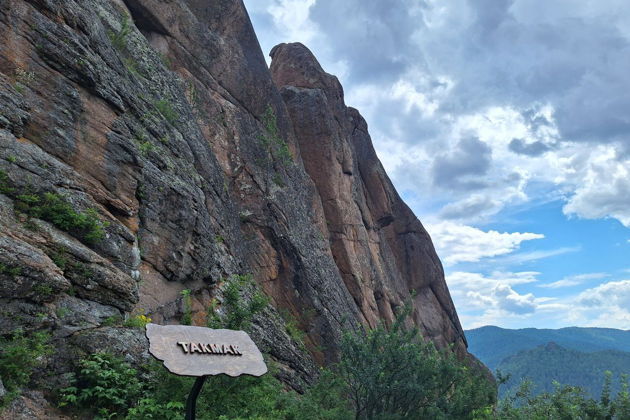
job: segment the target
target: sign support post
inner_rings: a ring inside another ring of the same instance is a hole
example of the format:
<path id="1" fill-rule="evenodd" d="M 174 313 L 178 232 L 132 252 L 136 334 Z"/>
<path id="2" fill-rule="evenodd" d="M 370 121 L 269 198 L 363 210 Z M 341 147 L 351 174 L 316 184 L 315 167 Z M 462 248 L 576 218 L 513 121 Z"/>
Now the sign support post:
<path id="1" fill-rule="evenodd" d="M 198 396 L 206 380 L 207 376 L 200 376 L 196 378 L 196 379 L 187 398 L 186 405 L 186 409 L 185 420 L 196 420 L 196 404 Z"/>

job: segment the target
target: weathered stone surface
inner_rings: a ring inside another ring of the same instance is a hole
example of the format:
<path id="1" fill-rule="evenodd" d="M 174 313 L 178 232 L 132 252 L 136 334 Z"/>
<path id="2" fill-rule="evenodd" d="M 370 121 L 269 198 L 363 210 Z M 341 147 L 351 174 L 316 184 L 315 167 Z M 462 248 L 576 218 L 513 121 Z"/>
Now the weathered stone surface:
<path id="1" fill-rule="evenodd" d="M 274 80 L 282 94 L 292 120 L 305 168 L 315 183 L 322 201 L 327 225 L 320 233 L 330 240 L 332 253 L 345 284 L 361 312 L 362 320 L 373 327 L 381 319 L 391 322 L 396 309 L 408 301 L 414 302 L 413 318 L 424 334 L 443 347 L 454 343 L 461 355 L 466 355 L 465 339 L 444 279 L 443 271 L 428 234 L 412 212 L 399 197 L 378 159 L 372 145 L 365 121 L 356 110 L 345 106 L 342 87 L 336 77 L 326 73 L 308 49 L 300 43 L 278 45 L 271 51 L 272 61 L 271 70 Z"/>
<path id="2" fill-rule="evenodd" d="M 172 373 L 185 376 L 202 376 L 224 374 L 234 377 L 244 375 L 260 376 L 266 374 L 268 370 L 261 353 L 255 344 L 246 332 L 222 329 L 211 329 L 202 327 L 174 325 L 164 326 L 149 323 L 146 327 L 146 334 L 149 341 L 149 352 L 155 357 L 163 362 L 165 367 Z"/>
<path id="3" fill-rule="evenodd" d="M 161 324 L 179 323 L 185 311 L 180 291 L 190 289 L 193 322 L 203 326 L 211 302 L 221 301 L 222 285 L 229 276 L 250 273 L 273 302 L 255 321 L 250 336 L 278 365 L 282 379 L 298 390 L 317 376 L 317 365 L 336 361 L 341 331 L 391 319 L 394 308 L 414 294 L 414 321 L 439 345 L 453 344 L 463 354 L 466 346 L 443 278 L 442 269 L 425 230 L 396 194 L 372 148 L 365 123 L 357 111 L 343 105 L 343 89 L 335 78 L 325 73 L 305 47 L 287 44 L 273 50 L 273 81 L 241 0 L 4 0 L 0 2 L 0 262 L 8 268 L 0 276 L 0 334 L 7 335 L 17 328 L 50 331 L 56 351 L 47 365 L 47 375 L 36 376 L 30 388 L 61 383 L 77 358 L 96 351 L 110 351 L 139 364 L 147 360 L 148 342 L 141 331 L 111 325 L 111 320 L 143 312 Z M 19 206 L 30 195 L 56 194 L 78 214 L 94 212 L 104 227 L 104 237 L 92 242 L 53 218 L 28 217 Z M 276 307 L 286 311 L 306 334 L 304 345 L 290 337 Z M 269 109 L 275 116 L 278 140 L 267 142 Z"/>
<path id="4" fill-rule="evenodd" d="M 43 393 L 39 391 L 27 391 L 10 403 L 6 409 L 0 414 L 0 418 L 8 420 L 31 420 L 35 419 L 58 420 L 70 420 L 71 417 L 63 415 L 59 410 L 50 405 L 44 397 Z"/>

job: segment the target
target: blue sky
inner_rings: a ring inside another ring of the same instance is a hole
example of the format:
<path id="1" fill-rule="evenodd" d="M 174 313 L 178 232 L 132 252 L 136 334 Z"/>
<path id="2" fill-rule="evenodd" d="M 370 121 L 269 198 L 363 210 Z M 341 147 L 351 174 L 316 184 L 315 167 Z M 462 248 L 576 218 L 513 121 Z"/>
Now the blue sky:
<path id="1" fill-rule="evenodd" d="M 445 267 L 447 282 L 465 329 L 492 324 L 508 328 L 535 327 L 594 326 L 630 329 L 630 82 L 630 11 L 625 0 L 455 0 L 448 2 L 428 0 L 244 0 L 265 54 L 278 42 L 302 42 L 311 49 L 327 72 L 337 75 L 344 86 L 347 104 L 358 108 L 368 122 L 375 149 L 398 190 L 428 230 Z"/>

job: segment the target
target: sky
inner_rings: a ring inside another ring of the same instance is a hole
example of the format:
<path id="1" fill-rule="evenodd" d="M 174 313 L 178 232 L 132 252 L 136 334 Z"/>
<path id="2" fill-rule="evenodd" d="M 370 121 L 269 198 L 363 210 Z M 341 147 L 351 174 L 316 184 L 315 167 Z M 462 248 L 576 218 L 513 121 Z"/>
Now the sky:
<path id="1" fill-rule="evenodd" d="M 506 328 L 588 326 L 630 329 L 630 70 L 630 11 L 625 0 L 378 0 L 244 0 L 265 55 L 280 42 L 301 42 L 311 49 L 327 72 L 337 75 L 344 87 L 347 105 L 357 108 L 367 120 L 375 149 L 399 193 L 425 225 L 443 263 L 448 285 L 464 329 L 495 325 Z"/>

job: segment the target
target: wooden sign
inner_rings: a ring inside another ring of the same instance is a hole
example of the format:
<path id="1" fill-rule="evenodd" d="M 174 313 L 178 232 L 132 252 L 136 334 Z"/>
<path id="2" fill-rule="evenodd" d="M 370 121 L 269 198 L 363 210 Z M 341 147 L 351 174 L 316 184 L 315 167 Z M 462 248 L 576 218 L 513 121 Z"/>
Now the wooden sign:
<path id="1" fill-rule="evenodd" d="M 210 375 L 225 374 L 234 377 L 244 374 L 255 376 L 261 376 L 268 370 L 264 361 L 262 354 L 246 332 L 223 329 L 214 329 L 191 326 L 146 324 L 146 335 L 149 340 L 149 353 L 163 362 L 165 367 L 172 373 L 184 376 L 194 376 L 198 377 Z"/>

